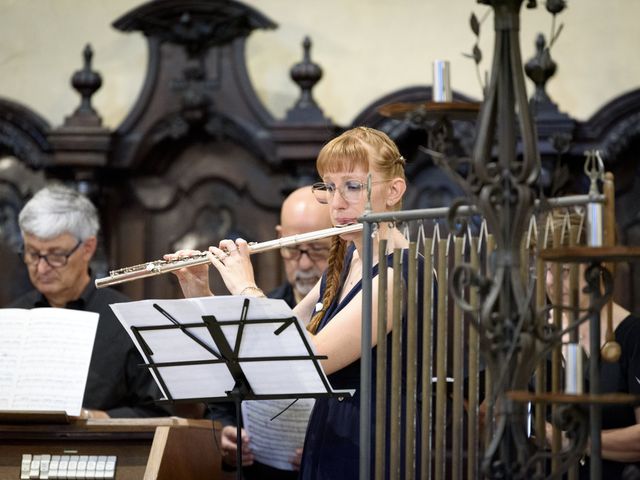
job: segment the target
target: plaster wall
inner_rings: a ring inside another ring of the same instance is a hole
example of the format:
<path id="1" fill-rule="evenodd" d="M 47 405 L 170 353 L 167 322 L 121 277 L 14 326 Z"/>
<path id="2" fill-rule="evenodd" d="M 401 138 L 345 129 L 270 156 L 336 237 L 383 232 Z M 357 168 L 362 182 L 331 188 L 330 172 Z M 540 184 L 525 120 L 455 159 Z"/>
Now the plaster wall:
<path id="1" fill-rule="evenodd" d="M 473 11 L 480 19 L 490 8 L 470 0 L 245 0 L 280 25 L 277 30 L 256 32 L 248 39 L 247 50 L 249 71 L 257 93 L 274 116 L 281 118 L 298 97 L 298 89 L 289 78 L 289 68 L 302 58 L 302 38 L 308 34 L 313 41 L 312 58 L 323 67 L 324 77 L 314 90 L 314 96 L 327 115 L 339 124 L 346 125 L 369 103 L 391 91 L 410 86 L 432 84 L 432 60 L 445 58 L 451 62 L 452 86 L 456 91 L 480 99 L 481 89 L 474 63 L 461 53 L 470 52 L 475 40 L 468 21 Z M 88 41 L 94 48 L 94 68 L 103 76 L 103 86 L 94 97 L 94 104 L 107 126 L 114 128 L 122 121 L 140 91 L 146 67 L 146 42 L 141 34 L 124 34 L 111 27 L 112 21 L 142 3 L 130 0 L 0 0 L 0 96 L 23 103 L 41 114 L 55 127 L 78 106 L 78 96 L 70 86 L 70 77 L 82 64 L 81 52 Z M 640 2 L 633 0 L 569 0 L 567 9 L 558 16 L 557 23 L 564 23 L 564 28 L 552 50 L 552 56 L 560 67 L 546 89 L 562 110 L 583 121 L 611 99 L 640 86 L 640 63 L 636 50 L 640 42 Z M 523 60 L 532 58 L 536 34 L 541 31 L 548 39 L 551 28 L 551 15 L 544 9 L 544 0 L 538 0 L 538 9 L 523 9 L 521 17 L 521 43 Z M 493 18 L 490 14 L 482 25 L 480 44 L 483 54 L 480 77 L 489 69 L 493 48 Z"/>

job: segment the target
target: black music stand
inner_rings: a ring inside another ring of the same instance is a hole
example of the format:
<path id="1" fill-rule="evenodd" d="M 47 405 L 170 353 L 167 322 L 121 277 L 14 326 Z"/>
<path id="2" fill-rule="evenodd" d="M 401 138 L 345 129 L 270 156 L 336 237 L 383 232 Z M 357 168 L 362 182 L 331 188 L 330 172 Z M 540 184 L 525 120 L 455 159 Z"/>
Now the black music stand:
<path id="1" fill-rule="evenodd" d="M 353 391 L 333 391 L 318 361 L 324 358 L 315 354 L 303 328 L 283 300 L 232 296 L 198 299 L 144 301 L 113 305 L 114 310 L 121 321 L 132 333 L 135 342 L 169 402 L 186 401 L 202 401 L 207 402 L 234 401 L 237 418 L 237 478 L 242 479 L 241 404 L 243 400 L 252 400 L 310 398 L 351 396 Z M 200 311 L 216 311 L 216 302 L 223 312 L 219 315 L 200 314 L 201 322 L 182 323 L 169 311 L 180 311 L 180 302 L 197 302 Z M 162 315 L 152 320 L 148 314 L 139 322 L 124 317 L 135 313 L 125 311 L 132 303 L 150 306 Z M 192 351 L 181 358 L 179 347 L 189 342 Z M 185 379 L 202 383 L 201 388 L 185 388 Z M 195 376 L 191 375 L 197 369 L 204 369 Z M 257 312 L 250 317 L 250 306 Z M 210 385 L 213 378 L 220 385 Z M 169 322 L 159 323 L 163 316 Z M 192 395 L 203 390 L 205 395 Z M 166 350 L 172 358 L 167 361 Z"/>

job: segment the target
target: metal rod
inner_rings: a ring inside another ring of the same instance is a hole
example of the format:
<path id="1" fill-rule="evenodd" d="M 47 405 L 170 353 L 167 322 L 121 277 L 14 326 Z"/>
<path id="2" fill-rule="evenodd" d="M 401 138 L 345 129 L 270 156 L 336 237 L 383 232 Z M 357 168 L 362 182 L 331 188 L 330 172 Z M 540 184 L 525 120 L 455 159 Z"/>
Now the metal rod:
<path id="1" fill-rule="evenodd" d="M 603 237 L 605 246 L 614 246 L 616 241 L 615 236 L 616 226 L 615 203 L 615 198 L 614 175 L 610 172 L 606 172 L 604 176 L 603 187 L 603 193 L 605 197 L 604 211 L 604 228 Z M 606 342 L 613 342 L 615 339 L 613 324 L 613 294 L 606 305 Z M 615 280 L 615 263 L 611 262 L 604 265 Z M 611 358 L 605 358 L 605 361 L 611 361 Z"/>
<path id="2" fill-rule="evenodd" d="M 360 441 L 359 472 L 360 480 L 371 480 L 371 435 L 370 431 L 371 413 L 371 382 L 372 372 L 371 368 L 372 346 L 372 328 L 371 324 L 372 318 L 372 263 L 373 251 L 372 224 L 364 224 L 363 235 L 362 280 L 362 289 L 363 293 L 362 302 L 361 346 L 360 409 L 360 425 L 359 429 Z"/>
<path id="3" fill-rule="evenodd" d="M 416 414 L 417 397 L 416 393 L 417 383 L 417 358 L 418 324 L 417 305 L 418 292 L 417 269 L 418 265 L 417 258 L 417 243 L 413 241 L 409 243 L 407 291 L 407 330 L 406 339 L 407 343 L 406 352 L 406 384 L 405 445 L 405 473 L 403 478 L 407 480 L 415 480 L 415 426 L 418 425 Z"/>
<path id="4" fill-rule="evenodd" d="M 491 256 L 496 247 L 495 237 L 491 234 L 486 237 L 486 245 L 484 263 L 484 273 L 486 278 L 492 278 L 494 273 L 492 270 L 491 259 Z M 494 375 L 492 365 L 487 356 L 485 370 L 485 398 L 492 402 L 493 398 L 494 390 L 493 377 Z M 486 416 L 484 435 L 484 444 L 486 448 L 490 444 L 493 432 L 495 421 L 495 412 L 493 412 L 493 405 L 489 405 L 488 411 L 493 413 Z"/>
<path id="5" fill-rule="evenodd" d="M 560 393 L 561 387 L 561 346 L 557 345 L 552 349 L 551 362 L 551 393 Z M 563 301 L 563 294 L 562 275 L 563 265 L 560 263 L 554 263 L 551 268 L 553 269 L 553 303 L 556 305 L 562 305 Z M 561 430 L 554 424 L 552 428 L 552 438 L 551 447 L 552 455 L 551 470 L 552 474 L 558 473 L 560 461 L 557 455 L 561 448 Z M 553 309 L 552 318 L 553 327 L 558 331 L 562 330 L 562 310 L 557 307 Z M 553 232 L 553 243 L 554 247 L 559 247 L 562 242 L 560 228 L 555 228 Z M 551 408 L 552 410 L 552 417 L 556 419 L 558 405 L 554 403 Z"/>
<path id="6" fill-rule="evenodd" d="M 581 367 L 582 363 L 582 349 L 579 344 L 579 326 L 576 325 L 569 333 L 569 343 L 567 346 L 567 351 L 565 373 L 565 393 L 583 394 L 583 372 Z M 569 277 L 569 301 L 568 324 L 573 325 L 577 322 L 579 315 L 578 311 L 579 305 L 579 265 L 575 263 L 571 263 Z M 575 246 L 578 244 L 580 233 L 578 225 L 570 224 L 569 246 Z M 579 477 L 578 462 L 576 462 L 568 468 L 567 475 L 568 480 L 577 480 Z M 564 277 L 559 280 L 564 284 Z M 572 386 L 574 391 L 570 391 Z"/>
<path id="7" fill-rule="evenodd" d="M 478 396 L 479 382 L 479 337 L 477 328 L 469 328 L 469 385 L 467 439 L 467 479 L 473 479 L 478 478 L 478 470 L 477 466 L 478 458 L 478 432 L 481 431 L 478 421 L 479 395 Z M 470 264 L 474 271 L 480 271 L 480 266 L 478 249 L 478 239 L 474 237 L 469 238 Z M 479 298 L 477 288 L 469 288 L 469 302 L 473 309 L 477 310 L 479 306 Z"/>
<path id="8" fill-rule="evenodd" d="M 450 207 L 438 207 L 440 208 L 420 209 L 390 212 L 365 214 L 357 219 L 360 222 L 368 222 L 372 223 L 381 222 L 398 222 L 428 219 L 445 218 L 450 211 Z M 593 202 L 598 203 L 603 203 L 606 197 L 602 194 L 594 194 L 592 195 L 575 195 L 552 198 L 547 199 L 543 202 L 536 200 L 534 204 L 535 208 L 539 208 L 543 205 L 553 208 L 583 205 Z M 462 206 L 455 212 L 461 216 L 465 216 L 476 215 L 480 213 L 475 206 Z"/>
<path id="9" fill-rule="evenodd" d="M 547 302 L 546 287 L 546 270 L 544 261 L 537 256 L 535 265 L 536 271 L 536 312 L 541 312 L 545 307 Z M 535 427 L 536 443 L 541 452 L 546 446 L 546 403 L 538 401 L 535 405 Z M 541 394 L 546 391 L 547 366 L 546 359 L 542 359 L 536 367 L 535 380 L 535 394 Z M 541 332 L 548 321 L 546 315 L 539 317 L 539 322 L 542 324 L 540 328 Z M 544 465 L 538 462 L 537 469 L 537 473 L 541 475 L 544 473 Z"/>
<path id="10" fill-rule="evenodd" d="M 401 458 L 399 446 L 401 442 L 400 424 L 401 418 L 402 342 L 402 313 L 403 309 L 402 274 L 402 250 L 396 247 L 393 254 L 393 276 L 392 313 L 391 362 L 391 388 L 390 411 L 390 443 L 392 447 L 390 453 L 390 479 L 400 479 Z"/>
<path id="11" fill-rule="evenodd" d="M 385 478 L 386 461 L 385 457 L 386 447 L 386 432 L 387 390 L 386 386 L 387 378 L 387 321 L 388 267 L 386 251 L 387 247 L 387 239 L 380 239 L 378 249 L 379 254 L 378 293 L 378 307 L 376 373 L 376 414 L 375 437 L 375 480 L 381 480 Z"/>
<path id="12" fill-rule="evenodd" d="M 432 249 L 433 238 L 425 238 L 423 251 L 424 263 L 423 276 L 424 280 L 423 293 L 423 304 L 422 367 L 422 399 L 421 462 L 421 479 L 431 478 L 432 453 L 432 416 L 431 412 L 432 402 L 432 387 L 433 365 L 432 357 L 433 349 L 433 257 Z"/>
<path id="13" fill-rule="evenodd" d="M 437 322 L 436 381 L 436 407 L 435 430 L 435 480 L 444 480 L 446 468 L 446 422 L 446 389 L 447 385 L 446 370 L 447 338 L 447 325 L 446 321 L 447 311 L 447 258 L 446 254 L 448 239 L 438 241 L 438 259 L 436 267 L 437 271 L 438 287 Z"/>
<path id="14" fill-rule="evenodd" d="M 600 341 L 601 335 L 600 320 L 600 312 L 594 309 L 590 316 L 590 326 L 589 330 L 590 338 L 589 367 L 589 391 L 590 395 L 597 396 L 600 392 Z M 602 467 L 601 454 L 601 406 L 597 403 L 592 403 L 589 408 L 591 453 L 590 454 L 590 480 L 600 480 Z M 592 284 L 591 301 L 591 305 L 597 304 L 598 293 Z"/>
<path id="15" fill-rule="evenodd" d="M 453 307 L 453 380 L 452 427 L 452 474 L 450 478 L 453 480 L 461 480 L 463 471 L 463 450 L 462 446 L 463 432 L 463 381 L 464 377 L 463 366 L 463 338 L 465 334 L 462 315 L 462 309 L 456 301 Z M 463 239 L 460 237 L 456 237 L 454 243 L 454 267 L 462 263 L 462 249 Z"/>

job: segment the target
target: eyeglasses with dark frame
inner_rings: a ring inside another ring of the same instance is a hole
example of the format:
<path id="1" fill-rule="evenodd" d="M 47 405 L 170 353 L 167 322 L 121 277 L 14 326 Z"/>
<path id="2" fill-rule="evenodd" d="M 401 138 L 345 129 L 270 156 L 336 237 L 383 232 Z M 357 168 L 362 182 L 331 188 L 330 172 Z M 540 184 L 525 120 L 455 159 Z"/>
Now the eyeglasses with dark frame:
<path id="1" fill-rule="evenodd" d="M 367 183 L 356 180 L 349 180 L 338 186 L 332 183 L 319 182 L 312 185 L 312 191 L 317 201 L 322 204 L 328 204 L 333 198 L 337 190 L 344 200 L 349 203 L 357 203 L 361 198 L 362 193 L 367 187 Z M 371 182 L 372 185 L 391 181 L 389 180 L 381 180 L 377 181 Z"/>
<path id="2" fill-rule="evenodd" d="M 280 249 L 282 257 L 287 260 L 297 260 L 301 258 L 302 254 L 306 254 L 313 263 L 325 260 L 328 258 L 330 249 L 328 246 L 316 245 L 310 244 L 308 248 L 292 247 L 283 247 Z"/>
<path id="3" fill-rule="evenodd" d="M 71 250 L 66 253 L 49 253 L 44 255 L 32 250 L 24 250 L 21 255 L 25 263 L 25 264 L 33 266 L 39 263 L 40 259 L 44 259 L 49 266 L 53 268 L 60 268 L 67 265 L 69 257 L 75 253 L 83 242 L 84 241 L 78 239 L 77 243 Z"/>

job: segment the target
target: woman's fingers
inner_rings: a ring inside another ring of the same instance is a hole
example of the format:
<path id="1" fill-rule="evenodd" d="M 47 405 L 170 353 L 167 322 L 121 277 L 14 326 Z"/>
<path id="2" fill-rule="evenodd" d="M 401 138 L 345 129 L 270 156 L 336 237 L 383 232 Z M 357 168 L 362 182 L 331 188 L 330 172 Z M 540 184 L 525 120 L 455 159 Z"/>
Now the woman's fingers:
<path id="1" fill-rule="evenodd" d="M 217 247 L 210 246 L 208 252 L 208 256 L 212 263 L 217 267 L 224 265 L 224 261 L 228 255 L 228 253 Z"/>
<path id="2" fill-rule="evenodd" d="M 249 245 L 248 244 L 244 239 L 240 238 L 239 237 L 236 241 L 236 245 L 240 254 L 248 256 L 250 253 Z"/>
<path id="3" fill-rule="evenodd" d="M 198 250 L 187 249 L 183 249 L 169 254 L 165 254 L 164 257 L 166 260 L 168 256 L 169 257 L 173 260 L 192 256 L 202 253 Z"/>
<path id="4" fill-rule="evenodd" d="M 232 240 L 226 239 L 219 242 L 219 249 L 229 254 L 236 251 L 237 249 L 236 243 Z"/>
<path id="5" fill-rule="evenodd" d="M 220 274 L 226 286 L 230 293 L 235 295 L 239 294 L 248 286 L 255 286 L 254 274 L 249 255 L 249 249 L 247 243 L 241 239 L 235 241 L 229 240 L 222 240 L 218 247 L 209 247 L 208 254 L 209 260 L 213 264 Z"/>

